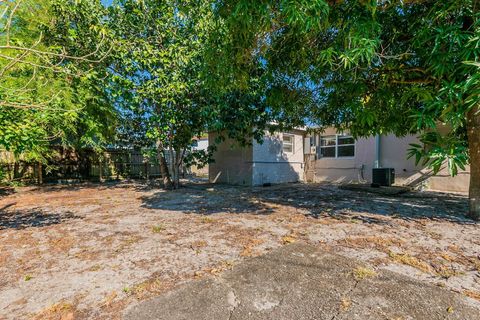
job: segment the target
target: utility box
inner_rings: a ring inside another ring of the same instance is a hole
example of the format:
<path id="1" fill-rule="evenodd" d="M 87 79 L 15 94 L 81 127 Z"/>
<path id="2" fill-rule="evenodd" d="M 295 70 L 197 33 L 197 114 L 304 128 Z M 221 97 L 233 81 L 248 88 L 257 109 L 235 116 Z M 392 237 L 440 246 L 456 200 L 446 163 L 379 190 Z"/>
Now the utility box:
<path id="1" fill-rule="evenodd" d="M 395 183 L 395 172 L 394 168 L 373 168 L 372 173 L 372 183 L 381 186 L 390 186 Z"/>

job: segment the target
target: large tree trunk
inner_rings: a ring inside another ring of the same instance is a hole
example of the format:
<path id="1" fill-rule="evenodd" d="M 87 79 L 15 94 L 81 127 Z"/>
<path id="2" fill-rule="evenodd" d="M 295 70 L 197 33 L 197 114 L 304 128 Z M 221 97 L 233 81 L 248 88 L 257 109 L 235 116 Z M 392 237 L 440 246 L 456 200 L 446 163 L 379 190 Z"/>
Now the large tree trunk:
<path id="1" fill-rule="evenodd" d="M 467 113 L 467 124 L 468 138 L 470 161 L 470 177 L 469 200 L 469 210 L 468 217 L 469 217 L 475 220 L 480 220 L 480 107 L 478 105 Z"/>
<path id="2" fill-rule="evenodd" d="M 164 155 L 164 151 L 163 144 L 161 141 L 157 141 L 157 155 L 159 163 L 160 171 L 162 178 L 164 186 L 164 188 L 168 189 L 172 189 L 173 185 L 170 177 L 168 165 L 165 159 Z"/>

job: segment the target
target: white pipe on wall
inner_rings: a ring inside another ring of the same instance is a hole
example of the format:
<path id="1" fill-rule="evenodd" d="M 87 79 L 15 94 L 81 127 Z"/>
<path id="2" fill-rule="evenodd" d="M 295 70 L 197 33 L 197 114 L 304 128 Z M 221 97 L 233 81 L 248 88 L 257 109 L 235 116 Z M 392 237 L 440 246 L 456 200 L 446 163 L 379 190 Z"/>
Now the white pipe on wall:
<path id="1" fill-rule="evenodd" d="M 381 156 L 381 137 L 380 135 L 376 135 L 375 138 L 375 149 L 376 155 L 374 166 L 376 168 L 380 168 L 381 166 L 380 160 Z"/>

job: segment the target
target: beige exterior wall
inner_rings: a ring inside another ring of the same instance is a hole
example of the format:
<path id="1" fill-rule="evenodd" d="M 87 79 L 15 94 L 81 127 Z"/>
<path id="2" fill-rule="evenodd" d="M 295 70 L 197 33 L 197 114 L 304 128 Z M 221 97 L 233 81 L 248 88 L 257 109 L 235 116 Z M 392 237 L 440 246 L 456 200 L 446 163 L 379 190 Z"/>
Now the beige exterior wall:
<path id="1" fill-rule="evenodd" d="M 216 162 L 209 164 L 209 181 L 213 183 L 224 183 L 238 185 L 252 185 L 252 161 L 253 147 L 241 147 L 232 140 L 227 139 L 227 140 L 218 145 L 213 157 Z M 209 141 L 214 142 L 217 136 L 217 133 L 209 133 Z"/>
<path id="2" fill-rule="evenodd" d="M 407 184 L 419 178 L 425 177 L 421 183 L 422 188 L 430 190 L 449 192 L 459 192 L 463 193 L 468 192 L 469 182 L 469 175 L 468 170 L 460 172 L 456 177 L 451 177 L 446 169 L 441 170 L 437 175 L 432 176 L 429 170 L 417 165 L 416 167 L 414 159 L 407 159 L 407 153 L 411 143 L 419 143 L 417 137 L 412 135 L 404 137 L 397 137 L 393 135 L 380 136 L 380 166 L 387 168 L 394 168 L 396 176 L 396 184 L 399 185 Z M 320 158 L 315 161 L 314 168 L 314 181 L 350 182 L 371 183 L 372 168 L 374 167 L 376 158 L 376 146 L 375 137 L 357 139 L 355 146 L 355 156 L 351 158 Z M 337 133 L 334 128 L 329 128 L 321 135 L 333 135 Z M 315 141 L 318 145 L 318 136 Z"/>
<path id="3" fill-rule="evenodd" d="M 375 159 L 375 138 L 371 138 L 362 138 L 357 140 L 355 144 L 355 156 L 351 158 L 318 158 L 315 162 L 314 168 L 315 172 L 314 177 L 315 182 L 331 181 L 336 182 L 363 182 L 366 180 L 371 181 L 371 173 Z M 336 129 L 330 128 L 325 130 L 325 132 L 321 135 L 333 135 L 337 134 Z M 319 137 L 316 137 L 317 145 L 319 145 Z M 319 146 L 317 146 L 317 153 L 320 153 Z"/>
<path id="4" fill-rule="evenodd" d="M 253 185 L 262 185 L 266 183 L 273 183 L 271 184 L 304 181 L 304 131 L 294 131 L 287 133 L 266 134 L 262 145 L 254 141 L 253 146 Z M 294 139 L 293 148 L 292 152 L 284 152 L 282 144 L 284 134 L 292 135 Z"/>
<path id="5" fill-rule="evenodd" d="M 215 162 L 209 165 L 209 180 L 213 183 L 223 183 L 239 185 L 262 185 L 268 183 L 274 184 L 303 181 L 304 177 L 304 131 L 296 130 L 288 133 L 277 133 L 272 135 L 267 133 L 262 144 L 253 141 L 252 146 L 242 147 L 237 144 L 232 140 L 226 140 L 217 146 L 217 150 L 213 156 Z M 292 152 L 284 152 L 282 143 L 284 134 L 289 134 L 293 136 L 294 140 Z M 217 134 L 209 133 L 209 141 L 215 141 Z"/>
<path id="6" fill-rule="evenodd" d="M 428 190 L 433 190 L 449 192 L 453 192 L 465 194 L 468 194 L 469 189 L 470 177 L 470 169 L 468 165 L 465 171 L 459 171 L 458 175 L 454 177 L 450 176 L 447 169 L 443 168 L 440 172 L 424 181 L 424 188 Z"/>

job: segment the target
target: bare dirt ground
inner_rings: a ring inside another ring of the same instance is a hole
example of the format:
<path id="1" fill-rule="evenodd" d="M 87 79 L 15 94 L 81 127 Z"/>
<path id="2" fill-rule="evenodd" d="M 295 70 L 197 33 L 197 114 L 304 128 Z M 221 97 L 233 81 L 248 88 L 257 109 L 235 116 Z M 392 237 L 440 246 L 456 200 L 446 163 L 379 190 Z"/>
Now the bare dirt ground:
<path id="1" fill-rule="evenodd" d="M 169 290 L 183 282 L 218 275 L 244 259 L 293 242 L 305 242 L 365 262 L 365 268 L 391 270 L 462 293 L 472 305 L 480 307 L 480 225 L 462 217 L 467 208 L 467 199 L 462 196 L 428 193 L 414 193 L 393 197 L 343 190 L 331 185 L 307 184 L 282 185 L 264 188 L 245 188 L 191 183 L 177 191 L 166 191 L 139 183 L 112 183 L 34 188 L 20 188 L 13 194 L 0 196 L 0 319 L 117 319 L 127 306 Z"/>

